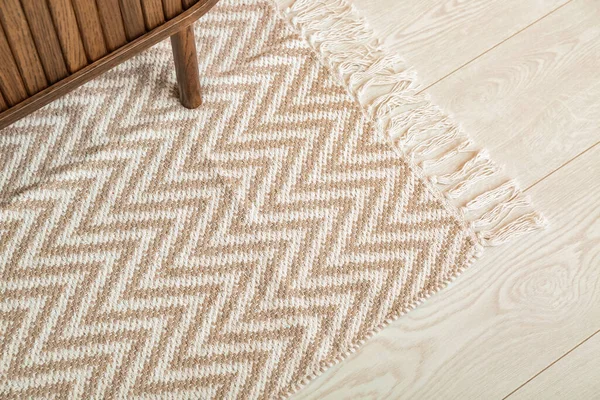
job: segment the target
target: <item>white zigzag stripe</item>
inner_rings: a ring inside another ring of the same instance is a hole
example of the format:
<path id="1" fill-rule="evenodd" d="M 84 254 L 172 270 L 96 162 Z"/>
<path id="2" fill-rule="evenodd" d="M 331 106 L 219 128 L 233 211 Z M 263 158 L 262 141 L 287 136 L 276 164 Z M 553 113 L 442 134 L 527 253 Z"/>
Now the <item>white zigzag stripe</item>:
<path id="1" fill-rule="evenodd" d="M 389 319 L 404 312 L 466 266 L 473 255 L 476 241 L 469 228 L 457 220 L 376 132 L 354 101 L 264 0 L 224 0 L 196 25 L 204 105 L 193 111 L 179 106 L 169 43 L 162 43 L 1 132 L 0 144 L 0 397 L 141 398 L 268 398 L 285 396 L 302 382 L 348 353 Z"/>

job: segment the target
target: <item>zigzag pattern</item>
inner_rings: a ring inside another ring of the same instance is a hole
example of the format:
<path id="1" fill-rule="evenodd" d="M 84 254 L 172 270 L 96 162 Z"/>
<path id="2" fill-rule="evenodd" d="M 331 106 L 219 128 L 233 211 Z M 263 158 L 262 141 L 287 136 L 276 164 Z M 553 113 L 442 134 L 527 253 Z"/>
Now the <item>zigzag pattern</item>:
<path id="1" fill-rule="evenodd" d="M 475 240 L 470 230 L 458 220 L 377 134 L 360 109 L 310 51 L 263 0 L 224 1 L 196 24 L 204 100 L 200 110 L 186 110 L 178 104 L 169 45 L 164 42 L 0 133 L 0 397 L 115 398 L 144 397 L 219 398 L 282 398 L 314 375 L 341 358 L 390 319 L 400 315 L 464 268 L 473 256 Z"/>

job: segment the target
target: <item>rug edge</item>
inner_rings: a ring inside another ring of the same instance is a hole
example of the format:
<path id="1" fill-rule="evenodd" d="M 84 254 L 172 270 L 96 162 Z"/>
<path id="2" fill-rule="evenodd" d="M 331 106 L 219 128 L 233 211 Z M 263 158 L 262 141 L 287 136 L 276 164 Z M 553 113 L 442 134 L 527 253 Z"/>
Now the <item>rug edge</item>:
<path id="1" fill-rule="evenodd" d="M 418 93 L 416 73 L 406 68 L 402 57 L 384 49 L 375 33 L 348 0 L 288 0 L 292 4 L 283 10 L 275 4 L 280 14 L 310 46 L 322 62 L 336 77 L 394 149 L 408 161 L 415 171 L 443 201 L 451 212 L 467 223 L 477 240 L 479 257 L 485 247 L 502 245 L 526 233 L 545 228 L 548 223 L 543 215 L 535 209 L 516 181 L 506 175 L 485 149 L 478 148 L 455 120 L 443 112 L 426 94 Z"/>
<path id="2" fill-rule="evenodd" d="M 451 284 L 480 256 L 476 250 L 466 261 L 463 267 L 455 270 L 441 280 L 441 283 L 424 293 L 422 297 L 416 298 L 408 304 L 399 312 L 386 319 L 365 334 L 360 340 L 353 342 L 349 348 L 329 362 L 325 363 L 319 363 L 318 369 L 309 374 L 305 375 L 302 379 L 294 383 L 291 388 L 278 399 L 283 400 L 287 400 L 305 388 L 316 379 L 323 375 L 329 369 L 347 359 L 364 345 L 368 341 L 398 319 L 414 310 L 434 295 Z"/>
<path id="3" fill-rule="evenodd" d="M 478 149 L 460 125 L 433 103 L 427 95 L 418 93 L 416 89 L 417 74 L 406 68 L 402 58 L 385 50 L 376 35 L 348 0 L 274 0 L 276 8 L 282 18 L 288 22 L 305 42 L 311 47 L 322 64 L 332 73 L 389 142 L 393 149 L 407 160 L 415 172 L 446 206 L 447 210 L 466 223 L 477 243 L 464 265 L 445 277 L 440 284 L 412 302 L 399 312 L 382 322 L 342 354 L 305 376 L 280 398 L 285 399 L 291 397 L 330 368 L 346 359 L 371 338 L 393 322 L 417 307 L 433 295 L 449 285 L 482 255 L 484 248 L 505 244 L 524 234 L 545 228 L 548 224 L 543 215 L 534 208 L 528 196 L 523 193 L 516 180 L 506 176 L 485 149 Z M 285 9 L 277 2 L 285 2 L 291 5 Z M 370 95 L 369 90 L 375 91 L 377 95 Z"/>

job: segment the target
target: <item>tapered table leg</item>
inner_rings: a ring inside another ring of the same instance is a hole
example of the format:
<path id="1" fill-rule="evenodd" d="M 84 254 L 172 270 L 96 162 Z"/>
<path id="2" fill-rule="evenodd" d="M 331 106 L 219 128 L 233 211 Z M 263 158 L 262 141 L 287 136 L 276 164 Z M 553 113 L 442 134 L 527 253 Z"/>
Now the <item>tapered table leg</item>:
<path id="1" fill-rule="evenodd" d="M 187 108 L 194 109 L 202 104 L 199 78 L 199 74 L 193 26 L 189 25 L 171 37 L 171 43 L 173 52 L 181 103 Z"/>

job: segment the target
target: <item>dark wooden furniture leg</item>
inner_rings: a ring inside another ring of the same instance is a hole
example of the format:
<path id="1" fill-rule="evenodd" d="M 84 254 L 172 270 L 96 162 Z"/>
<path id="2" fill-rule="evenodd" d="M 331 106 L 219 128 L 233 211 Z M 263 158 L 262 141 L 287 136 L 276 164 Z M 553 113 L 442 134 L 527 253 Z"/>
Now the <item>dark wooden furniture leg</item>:
<path id="1" fill-rule="evenodd" d="M 181 102 L 184 107 L 192 109 L 201 105 L 201 93 L 195 41 L 193 29 L 193 25 L 189 25 L 171 37 L 171 41 Z"/>

